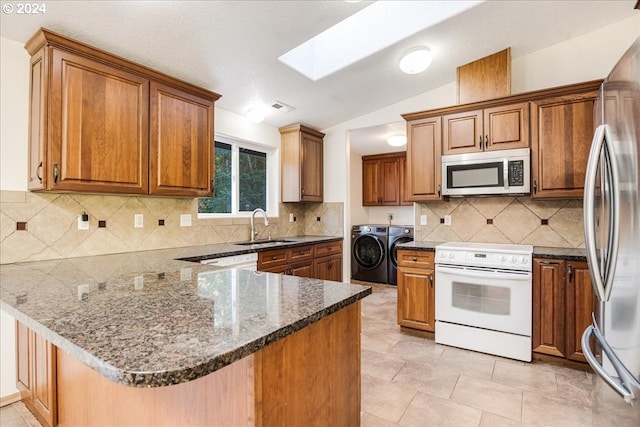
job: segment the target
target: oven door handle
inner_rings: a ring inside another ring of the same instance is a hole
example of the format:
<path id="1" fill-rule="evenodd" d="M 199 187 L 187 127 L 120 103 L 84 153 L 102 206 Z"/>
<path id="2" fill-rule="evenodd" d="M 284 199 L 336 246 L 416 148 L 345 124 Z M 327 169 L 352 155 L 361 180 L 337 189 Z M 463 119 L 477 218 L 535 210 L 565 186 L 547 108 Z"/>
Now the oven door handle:
<path id="1" fill-rule="evenodd" d="M 513 272 L 507 272 L 503 270 L 494 270 L 496 269 L 487 270 L 471 269 L 460 267 L 459 268 L 439 265 L 436 265 L 436 273 L 442 273 L 466 277 L 484 279 L 494 279 L 498 278 L 504 280 L 530 281 L 532 276 L 530 272 L 523 272 L 519 273 Z M 436 283 L 439 281 L 436 277 Z"/>

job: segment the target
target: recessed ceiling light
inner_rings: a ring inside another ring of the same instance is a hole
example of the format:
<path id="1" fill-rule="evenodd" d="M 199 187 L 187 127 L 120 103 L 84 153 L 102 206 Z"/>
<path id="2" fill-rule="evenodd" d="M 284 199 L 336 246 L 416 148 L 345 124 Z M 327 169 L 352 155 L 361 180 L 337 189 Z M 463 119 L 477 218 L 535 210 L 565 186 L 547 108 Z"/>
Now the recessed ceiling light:
<path id="1" fill-rule="evenodd" d="M 265 109 L 261 107 L 253 107 L 248 110 L 246 114 L 246 118 L 250 121 L 254 123 L 259 123 L 263 121 L 266 115 Z"/>
<path id="2" fill-rule="evenodd" d="M 406 135 L 400 134 L 392 134 L 394 135 L 390 135 L 387 139 L 387 143 L 392 146 L 397 147 L 402 146 L 406 144 Z"/>
<path id="3" fill-rule="evenodd" d="M 425 47 L 417 47 L 412 49 L 411 49 L 404 54 L 400 61 L 399 66 L 402 71 L 408 74 L 417 74 L 427 69 L 432 61 L 432 55 L 429 49 Z"/>

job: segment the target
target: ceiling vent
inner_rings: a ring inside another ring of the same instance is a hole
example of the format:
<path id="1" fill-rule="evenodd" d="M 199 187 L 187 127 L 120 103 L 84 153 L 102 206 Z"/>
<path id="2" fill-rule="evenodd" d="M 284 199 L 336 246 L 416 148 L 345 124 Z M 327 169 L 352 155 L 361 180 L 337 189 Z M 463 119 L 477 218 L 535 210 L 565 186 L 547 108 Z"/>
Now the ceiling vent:
<path id="1" fill-rule="evenodd" d="M 294 110 L 294 107 L 292 107 L 284 103 L 279 101 L 275 101 L 272 105 L 273 108 L 279 111 L 286 113 L 290 112 Z"/>

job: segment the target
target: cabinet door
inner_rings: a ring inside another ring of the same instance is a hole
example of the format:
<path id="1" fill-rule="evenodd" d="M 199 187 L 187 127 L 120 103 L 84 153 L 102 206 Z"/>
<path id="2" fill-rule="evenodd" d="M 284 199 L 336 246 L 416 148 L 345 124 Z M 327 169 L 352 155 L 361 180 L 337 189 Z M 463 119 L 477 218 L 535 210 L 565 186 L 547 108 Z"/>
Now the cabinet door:
<path id="1" fill-rule="evenodd" d="M 532 347 L 533 351 L 561 357 L 565 357 L 565 279 L 564 274 L 565 262 L 561 260 L 533 259 L 533 326 Z"/>
<path id="2" fill-rule="evenodd" d="M 46 100 L 48 78 L 45 55 L 48 50 L 45 46 L 31 57 L 30 88 L 29 134 L 29 175 L 28 186 L 29 190 L 38 190 L 47 188 L 47 169 L 48 164 L 46 159 L 47 139 L 47 98 Z"/>
<path id="3" fill-rule="evenodd" d="M 53 426 L 57 424 L 57 407 L 56 368 L 56 348 L 49 342 L 37 334 L 33 333 L 33 349 L 32 356 L 34 360 L 32 395 L 33 405 L 40 419 L 44 419 L 46 426 Z"/>
<path id="4" fill-rule="evenodd" d="M 22 399 L 30 399 L 32 395 L 31 387 L 33 382 L 31 378 L 32 374 L 31 364 L 30 362 L 32 358 L 31 352 L 32 348 L 30 341 L 31 339 L 31 331 L 20 322 L 16 322 L 16 345 L 17 367 L 17 387 L 20 391 Z"/>
<path id="5" fill-rule="evenodd" d="M 342 255 L 332 255 L 332 256 L 320 258 L 317 258 L 314 262 L 315 277 L 319 279 L 333 281 L 342 282 Z"/>
<path id="6" fill-rule="evenodd" d="M 435 303 L 434 270 L 430 269 L 399 268 L 398 273 L 398 324 L 402 326 L 428 331 L 435 331 Z"/>
<path id="7" fill-rule="evenodd" d="M 399 176 L 399 157 L 393 157 L 380 160 L 382 173 L 380 185 L 381 192 L 380 195 L 380 205 L 388 206 L 389 205 L 399 205 L 400 201 Z"/>
<path id="8" fill-rule="evenodd" d="M 314 277 L 313 261 L 311 260 L 303 263 L 294 264 L 288 267 L 285 273 L 286 274 L 301 277 L 311 278 Z"/>
<path id="9" fill-rule="evenodd" d="M 322 138 L 302 132 L 301 135 L 301 148 L 302 152 L 301 165 L 301 201 L 310 202 L 322 202 L 323 198 L 323 142 Z"/>
<path id="10" fill-rule="evenodd" d="M 484 136 L 485 140 L 484 149 L 486 151 L 508 149 L 525 148 L 529 148 L 529 104 L 527 102 L 516 104 L 491 108 L 483 110 L 484 124 Z"/>
<path id="11" fill-rule="evenodd" d="M 98 192 L 146 194 L 148 189 L 148 117 L 149 81 L 142 77 L 69 52 L 52 49 L 51 87 L 49 103 L 50 107 L 48 161 L 45 168 L 47 189 Z"/>
<path id="12" fill-rule="evenodd" d="M 482 151 L 484 145 L 483 122 L 483 110 L 472 111 L 452 114 L 443 116 L 443 144 L 442 155 L 476 152 Z"/>
<path id="13" fill-rule="evenodd" d="M 407 175 L 409 191 L 408 199 L 412 201 L 420 201 L 441 200 L 441 143 L 442 139 L 441 128 L 442 117 L 433 117 L 429 118 L 407 121 Z"/>
<path id="14" fill-rule="evenodd" d="M 399 198 L 401 206 L 411 206 L 414 204 L 409 199 L 410 190 L 408 186 L 407 167 L 407 161 L 406 156 L 407 155 L 399 157 L 399 170 L 398 174 L 399 178 Z"/>
<path id="15" fill-rule="evenodd" d="M 569 359 L 586 362 L 581 345 L 581 338 L 584 331 L 591 323 L 591 318 L 594 307 L 594 295 L 587 263 L 578 261 L 567 261 L 566 316 L 566 357 Z"/>
<path id="16" fill-rule="evenodd" d="M 379 160 L 375 160 L 363 159 L 362 164 L 362 176 L 363 180 L 362 185 L 363 192 L 362 197 L 362 206 L 378 206 L 381 200 L 380 197 L 381 166 Z"/>
<path id="17" fill-rule="evenodd" d="M 197 197 L 212 197 L 212 179 L 214 175 L 214 104 L 212 100 L 201 98 L 159 83 L 151 82 L 150 109 L 150 164 L 149 168 L 150 194 Z"/>
<path id="18" fill-rule="evenodd" d="M 556 97 L 531 103 L 532 182 L 532 198 L 583 198 L 585 172 L 594 129 L 594 105 L 597 91 L 584 94 Z"/>

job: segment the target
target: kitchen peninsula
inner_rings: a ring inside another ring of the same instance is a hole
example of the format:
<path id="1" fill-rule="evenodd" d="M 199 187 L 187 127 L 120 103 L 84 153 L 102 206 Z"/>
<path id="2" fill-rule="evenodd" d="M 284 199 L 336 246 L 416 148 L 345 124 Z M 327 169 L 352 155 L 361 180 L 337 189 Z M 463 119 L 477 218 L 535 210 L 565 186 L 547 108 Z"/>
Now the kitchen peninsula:
<path id="1" fill-rule="evenodd" d="M 163 250 L 3 265 L 0 271 L 1 307 L 18 320 L 18 340 L 31 334 L 51 347 L 55 424 L 68 425 L 360 425 L 360 300 L 371 293 L 370 287 L 239 269 L 223 269 L 178 259 L 203 257 L 206 253 L 242 251 L 237 245 L 213 245 L 206 247 Z M 18 382 L 33 375 L 32 366 L 18 369 Z"/>

